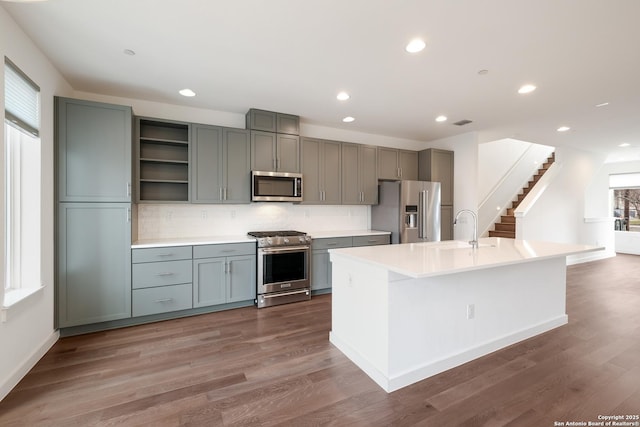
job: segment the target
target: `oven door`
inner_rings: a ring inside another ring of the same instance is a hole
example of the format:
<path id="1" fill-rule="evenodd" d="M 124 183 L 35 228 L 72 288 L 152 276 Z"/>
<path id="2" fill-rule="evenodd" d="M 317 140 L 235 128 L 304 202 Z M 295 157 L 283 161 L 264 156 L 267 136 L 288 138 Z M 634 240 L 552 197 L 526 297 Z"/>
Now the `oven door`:
<path id="1" fill-rule="evenodd" d="M 293 247 L 258 248 L 258 280 L 257 293 L 262 294 L 300 289 L 309 288 L 309 268 L 310 246 L 295 246 Z"/>

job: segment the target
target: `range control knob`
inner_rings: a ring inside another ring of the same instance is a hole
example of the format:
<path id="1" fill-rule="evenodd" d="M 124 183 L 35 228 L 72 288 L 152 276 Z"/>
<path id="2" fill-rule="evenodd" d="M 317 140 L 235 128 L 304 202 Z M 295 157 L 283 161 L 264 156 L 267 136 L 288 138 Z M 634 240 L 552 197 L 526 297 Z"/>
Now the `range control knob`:
<path id="1" fill-rule="evenodd" d="M 288 244 L 289 242 L 289 240 L 286 236 L 283 240 L 285 244 Z"/>
<path id="2" fill-rule="evenodd" d="M 266 239 L 268 244 L 271 245 L 273 243 L 271 238 L 268 238 Z"/>

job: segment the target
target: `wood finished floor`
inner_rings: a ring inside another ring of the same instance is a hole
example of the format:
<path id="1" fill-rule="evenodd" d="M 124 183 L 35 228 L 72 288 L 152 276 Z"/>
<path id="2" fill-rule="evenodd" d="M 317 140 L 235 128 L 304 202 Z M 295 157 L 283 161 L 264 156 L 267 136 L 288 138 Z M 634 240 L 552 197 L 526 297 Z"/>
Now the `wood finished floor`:
<path id="1" fill-rule="evenodd" d="M 597 421 L 597 415 L 640 414 L 640 256 L 620 255 L 614 258 L 568 267 L 568 308 L 569 324 L 389 394 L 381 389 L 327 341 L 330 328 L 330 296 L 314 297 L 311 301 L 261 310 L 247 308 L 61 339 L 0 404 L 0 426 L 319 426 L 553 426 L 555 421 Z"/>

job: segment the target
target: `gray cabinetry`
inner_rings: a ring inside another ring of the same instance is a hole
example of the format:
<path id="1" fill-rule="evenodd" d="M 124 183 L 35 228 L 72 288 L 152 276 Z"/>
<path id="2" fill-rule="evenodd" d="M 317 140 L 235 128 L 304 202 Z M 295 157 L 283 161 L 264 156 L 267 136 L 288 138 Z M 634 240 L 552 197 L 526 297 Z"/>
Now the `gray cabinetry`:
<path id="1" fill-rule="evenodd" d="M 297 173 L 300 171 L 299 156 L 299 137 L 295 135 L 290 135 L 251 130 L 251 169 L 258 171 L 270 171 L 293 172 Z"/>
<path id="2" fill-rule="evenodd" d="M 342 143 L 342 204 L 376 204 L 378 199 L 377 182 L 377 148 L 374 146 L 346 143 Z"/>
<path id="3" fill-rule="evenodd" d="M 136 118 L 136 166 L 137 202 L 189 202 L 189 160 L 190 124 L 145 118 Z"/>
<path id="4" fill-rule="evenodd" d="M 311 248 L 312 252 L 311 269 L 311 290 L 317 293 L 328 292 L 332 286 L 332 274 L 329 253 L 329 249 L 333 249 L 349 247 L 364 246 L 381 245 L 390 243 L 390 235 L 386 234 L 382 235 L 350 236 L 341 237 L 313 239 Z"/>
<path id="5" fill-rule="evenodd" d="M 129 203 L 58 203 L 57 254 L 57 276 L 58 326 L 62 328 L 127 318 L 131 316 L 131 212 Z"/>
<path id="6" fill-rule="evenodd" d="M 134 317 L 170 312 L 192 308 L 192 274 L 191 245 L 182 247 L 175 247 L 140 249 L 132 249 L 132 313 Z"/>
<path id="7" fill-rule="evenodd" d="M 341 177 L 339 172 L 341 168 L 341 142 L 328 141 L 310 138 L 301 138 L 301 147 L 302 171 L 304 178 L 304 203 L 315 204 L 330 204 L 334 205 L 342 203 L 341 192 Z"/>
<path id="8" fill-rule="evenodd" d="M 193 299 L 193 307 L 198 307 L 243 301 L 254 300 L 256 295 L 256 250 L 255 243 L 235 243 L 227 244 L 194 246 L 193 277 L 194 282 Z"/>
<path id="9" fill-rule="evenodd" d="M 378 147 L 378 179 L 385 180 L 418 180 L 418 152 L 414 151 L 402 150 L 385 147 Z"/>
<path id="10" fill-rule="evenodd" d="M 453 214 L 454 192 L 454 152 L 452 151 L 437 149 L 427 149 L 419 152 L 419 179 L 427 181 L 441 182 L 441 240 L 451 240 L 453 237 Z"/>
<path id="11" fill-rule="evenodd" d="M 267 132 L 299 135 L 299 117 L 294 115 L 279 113 L 256 109 L 251 109 L 246 115 L 246 125 L 247 129 L 265 131 Z"/>
<path id="12" fill-rule="evenodd" d="M 130 107 L 64 98 L 56 98 L 56 129 L 58 202 L 131 202 L 132 113 Z"/>
<path id="13" fill-rule="evenodd" d="M 191 152 L 192 177 L 191 182 L 192 194 L 191 201 L 195 203 L 250 203 L 250 145 L 249 134 L 248 130 L 201 125 L 193 125 L 192 129 L 193 137 L 193 144 Z"/>

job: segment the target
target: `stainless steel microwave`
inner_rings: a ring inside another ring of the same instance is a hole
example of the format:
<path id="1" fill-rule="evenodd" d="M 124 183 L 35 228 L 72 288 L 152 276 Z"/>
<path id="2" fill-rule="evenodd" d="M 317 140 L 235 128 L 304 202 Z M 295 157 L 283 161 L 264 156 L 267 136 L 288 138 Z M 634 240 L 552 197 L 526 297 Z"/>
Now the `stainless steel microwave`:
<path id="1" fill-rule="evenodd" d="M 280 172 L 252 171 L 252 201 L 289 202 L 301 202 L 303 197 L 303 191 L 302 174 L 296 173 Z"/>

